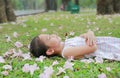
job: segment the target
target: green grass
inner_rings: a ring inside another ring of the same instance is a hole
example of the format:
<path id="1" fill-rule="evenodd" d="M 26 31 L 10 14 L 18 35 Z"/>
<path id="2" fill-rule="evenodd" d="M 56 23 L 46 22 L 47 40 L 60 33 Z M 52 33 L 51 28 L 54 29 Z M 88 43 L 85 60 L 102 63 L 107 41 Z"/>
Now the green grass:
<path id="1" fill-rule="evenodd" d="M 14 44 L 16 41 L 20 41 L 24 46 L 21 48 L 20 49 L 25 53 L 27 53 L 29 51 L 27 47 L 26 46 L 30 43 L 31 39 L 37 35 L 42 33 L 46 33 L 50 34 L 53 33 L 58 34 L 64 41 L 65 37 L 65 33 L 69 33 L 68 34 L 72 31 L 75 32 L 75 35 L 79 35 L 85 32 L 89 29 L 93 30 L 94 31 L 96 36 L 109 36 L 120 37 L 120 15 L 107 15 L 103 16 L 99 15 L 99 16 L 94 12 L 82 12 L 79 14 L 71 14 L 68 12 L 57 12 L 53 13 L 44 13 L 37 15 L 21 17 L 18 17 L 17 23 L 16 24 L 10 23 L 4 24 L 0 24 L 0 26 L 4 27 L 1 29 L 0 30 L 0 56 L 1 56 L 7 51 L 10 49 L 15 48 L 17 51 L 17 49 L 14 45 Z M 35 62 L 35 58 L 32 59 L 32 61 L 26 60 L 27 61 L 23 61 L 19 58 L 12 59 L 6 59 L 5 58 L 6 62 L 5 64 L 0 64 L 0 71 L 1 73 L 4 69 L 2 67 L 3 65 L 10 64 L 10 60 L 13 67 L 13 71 L 9 71 L 9 75 L 7 76 L 3 76 L 0 72 L 0 78 L 4 78 L 2 77 L 9 78 L 31 78 L 30 73 L 23 73 L 22 70 L 23 65 L 27 63 L 32 64 L 37 63 L 40 68 L 39 70 L 35 71 L 34 76 L 33 74 L 32 78 L 36 78 L 38 77 L 41 72 L 42 74 L 44 70 L 44 66 L 49 66 L 51 65 L 53 61 L 57 60 L 60 63 L 54 67 L 54 73 L 51 78 L 62 78 L 66 75 L 67 75 L 71 78 L 97 78 L 98 75 L 102 73 L 104 73 L 106 74 L 108 78 L 120 78 L 120 63 L 116 61 L 108 62 L 110 61 L 104 61 L 104 63 L 103 64 L 99 64 L 93 63 L 87 64 L 83 63 L 78 60 L 76 60 L 72 63 L 74 63 L 74 71 L 68 70 L 67 70 L 66 74 L 61 74 L 60 76 L 56 76 L 56 74 L 58 71 L 57 67 L 63 66 L 65 61 L 67 61 L 65 59 L 58 57 L 55 57 L 51 58 L 46 58 L 43 63 L 39 62 Z M 10 42 L 6 42 L 5 34 L 6 36 L 6 34 L 10 36 L 12 41 Z M 13 32 L 17 32 L 19 34 L 18 38 L 14 38 L 13 36 Z M 47 31 L 45 32 L 40 31 L 44 28 L 47 28 Z M 108 70 L 107 72 L 106 67 L 109 67 L 113 70 L 109 71 Z M 51 26 L 52 23 L 55 26 Z M 62 29 L 59 29 L 59 27 L 62 27 Z M 30 36 L 25 36 L 28 34 Z M 108 20 L 112 20 L 112 22 L 110 21 Z M 26 27 L 23 26 L 26 25 Z M 70 34 L 69 37 L 71 37 Z"/>

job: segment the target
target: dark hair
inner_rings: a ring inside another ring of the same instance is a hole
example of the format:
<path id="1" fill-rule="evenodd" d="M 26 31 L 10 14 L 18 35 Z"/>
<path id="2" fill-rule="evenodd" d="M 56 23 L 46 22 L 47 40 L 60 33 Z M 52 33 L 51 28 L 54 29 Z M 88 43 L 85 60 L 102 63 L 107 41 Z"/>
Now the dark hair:
<path id="1" fill-rule="evenodd" d="M 30 51 L 33 56 L 38 57 L 42 55 L 45 56 L 49 57 L 46 53 L 46 52 L 48 48 L 39 38 L 39 36 L 35 36 L 37 37 L 34 37 L 30 44 Z"/>

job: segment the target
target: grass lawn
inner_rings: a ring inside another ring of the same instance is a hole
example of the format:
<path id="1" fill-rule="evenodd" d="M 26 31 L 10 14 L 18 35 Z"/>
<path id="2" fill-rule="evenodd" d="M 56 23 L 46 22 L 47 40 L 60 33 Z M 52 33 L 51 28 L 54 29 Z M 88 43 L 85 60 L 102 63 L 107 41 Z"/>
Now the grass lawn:
<path id="1" fill-rule="evenodd" d="M 71 14 L 68 12 L 47 12 L 49 13 L 44 13 L 36 15 L 26 16 L 22 17 L 18 17 L 16 22 L 0 24 L 0 56 L 3 56 L 3 54 L 13 48 L 18 52 L 19 49 L 24 53 L 28 53 L 29 51 L 28 46 L 32 38 L 41 33 L 45 33 L 50 34 L 52 33 L 57 34 L 63 39 L 61 40 L 65 40 L 65 34 L 68 33 L 68 37 L 78 36 L 83 33 L 84 33 L 89 29 L 90 29 L 95 32 L 95 35 L 98 36 L 109 36 L 120 37 L 120 15 L 107 15 L 103 16 L 99 15 L 99 16 L 94 12 L 82 12 L 79 14 Z M 63 66 L 66 61 L 64 58 L 59 57 L 45 58 L 43 62 L 37 61 L 36 62 L 34 57 L 32 57 L 32 60 L 23 60 L 22 58 L 18 57 L 10 58 L 12 57 L 8 57 L 6 58 L 5 59 L 5 63 L 0 63 L 0 73 L 0 78 L 38 78 L 40 74 L 44 72 L 44 67 L 47 66 L 47 67 L 51 66 L 54 61 L 57 60 L 58 62 L 58 64 L 54 66 L 53 67 L 53 73 L 51 76 L 51 78 L 62 78 L 65 76 L 69 76 L 69 78 L 97 78 L 99 74 L 104 73 L 109 78 L 120 78 L 120 62 L 114 61 L 110 61 L 104 60 L 104 63 L 101 64 L 97 63 L 84 63 L 79 61 L 81 60 L 76 60 L 71 63 L 74 63 L 73 70 L 68 69 L 64 70 L 67 72 L 65 73 L 61 73 L 61 74 L 57 76 L 56 74 L 58 73 L 58 67 L 63 67 Z M 39 68 L 39 70 L 36 70 L 33 75 L 30 75 L 30 72 L 26 73 L 22 71 L 22 67 L 27 63 L 31 65 L 32 65 L 36 63 L 37 64 Z M 12 70 L 7 70 L 9 73 L 9 75 L 5 76 L 2 74 L 1 73 L 1 72 L 5 70 L 3 67 L 5 65 L 10 65 L 12 66 Z M 18 48 L 13 44 L 18 41 L 20 42 L 24 45 L 21 48 Z M 14 31 L 18 33 L 18 37 L 16 39 L 13 35 Z M 110 71 L 106 70 L 106 67 L 109 67 L 111 69 Z M 6 41 L 9 37 L 11 40 L 12 41 Z M 75 33 L 73 35 L 69 34 L 71 33 Z"/>

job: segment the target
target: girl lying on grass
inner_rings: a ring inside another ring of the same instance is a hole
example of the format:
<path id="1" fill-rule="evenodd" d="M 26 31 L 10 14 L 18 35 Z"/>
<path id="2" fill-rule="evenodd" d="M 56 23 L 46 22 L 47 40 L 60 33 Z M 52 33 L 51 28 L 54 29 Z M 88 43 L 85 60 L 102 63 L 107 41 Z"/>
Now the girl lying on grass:
<path id="1" fill-rule="evenodd" d="M 94 33 L 92 31 L 88 31 L 88 32 L 81 35 L 80 36 L 64 40 L 66 41 L 64 42 L 62 42 L 60 37 L 56 35 L 52 34 L 52 35 L 45 34 L 41 34 L 35 37 L 31 42 L 30 47 L 30 51 L 33 56 L 38 57 L 42 55 L 45 56 L 49 57 L 56 56 L 61 56 L 68 59 L 69 58 L 74 57 L 74 59 L 78 59 L 86 57 L 95 57 L 95 56 L 111 60 L 115 60 L 120 61 L 120 38 L 110 37 L 95 37 Z"/>

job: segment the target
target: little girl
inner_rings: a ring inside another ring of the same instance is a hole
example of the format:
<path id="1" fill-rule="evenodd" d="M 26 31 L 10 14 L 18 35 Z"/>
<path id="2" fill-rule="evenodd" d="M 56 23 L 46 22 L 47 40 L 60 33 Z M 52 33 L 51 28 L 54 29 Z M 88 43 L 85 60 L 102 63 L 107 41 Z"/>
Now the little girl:
<path id="1" fill-rule="evenodd" d="M 32 56 L 38 57 L 42 55 L 45 56 L 49 57 L 56 56 L 56 55 L 61 56 L 65 58 L 70 58 L 71 56 L 75 58 L 73 59 L 78 59 L 86 57 L 88 58 L 89 57 L 95 57 L 95 56 L 111 60 L 115 60 L 120 61 L 120 38 L 110 37 L 95 37 L 93 32 L 92 31 L 88 31 L 88 32 L 83 34 L 78 37 L 70 38 L 71 39 L 66 39 L 65 42 L 62 42 L 60 37 L 56 35 L 40 34 L 40 35 L 35 37 L 31 42 L 30 47 L 30 52 L 34 55 Z"/>

